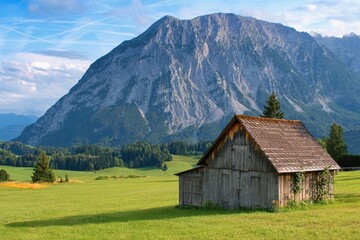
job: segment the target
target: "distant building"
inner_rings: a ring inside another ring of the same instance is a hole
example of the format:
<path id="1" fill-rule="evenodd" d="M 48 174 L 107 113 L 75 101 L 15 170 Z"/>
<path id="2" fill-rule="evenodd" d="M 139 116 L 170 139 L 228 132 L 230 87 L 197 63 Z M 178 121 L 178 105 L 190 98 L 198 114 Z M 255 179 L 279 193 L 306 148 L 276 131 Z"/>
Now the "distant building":
<path id="1" fill-rule="evenodd" d="M 232 209 L 241 207 L 252 208 L 270 208 L 275 205 L 285 206 L 288 200 L 312 200 L 316 198 L 319 175 L 326 167 L 331 171 L 329 177 L 333 180 L 334 172 L 340 169 L 338 165 L 320 145 L 315 140 L 300 121 L 252 117 L 239 115 L 234 116 L 209 149 L 197 163 L 197 167 L 177 174 L 179 178 L 179 204 L 182 206 L 186 205 L 201 206 L 208 201 L 219 206 Z M 332 181 L 327 181 L 328 194 L 324 198 L 333 198 L 334 187 Z M 299 192 L 294 192 L 295 176 L 303 175 L 303 180 L 299 185 Z"/>

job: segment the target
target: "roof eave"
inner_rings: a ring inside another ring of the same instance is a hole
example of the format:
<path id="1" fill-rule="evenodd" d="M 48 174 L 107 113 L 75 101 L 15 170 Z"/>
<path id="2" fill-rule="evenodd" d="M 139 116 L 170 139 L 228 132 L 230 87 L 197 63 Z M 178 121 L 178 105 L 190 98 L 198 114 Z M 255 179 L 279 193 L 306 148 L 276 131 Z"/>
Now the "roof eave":
<path id="1" fill-rule="evenodd" d="M 304 172 L 308 172 L 321 171 L 325 169 L 323 168 L 316 168 L 312 169 L 300 169 L 284 170 L 276 170 L 279 174 L 283 173 L 287 173 Z M 341 170 L 341 168 L 339 167 L 333 167 L 329 168 L 329 170 Z"/>
<path id="2" fill-rule="evenodd" d="M 204 165 L 198 165 L 194 167 L 195 168 L 190 169 L 180 172 L 173 174 L 177 176 L 178 176 L 184 173 L 199 169 L 205 167 Z"/>

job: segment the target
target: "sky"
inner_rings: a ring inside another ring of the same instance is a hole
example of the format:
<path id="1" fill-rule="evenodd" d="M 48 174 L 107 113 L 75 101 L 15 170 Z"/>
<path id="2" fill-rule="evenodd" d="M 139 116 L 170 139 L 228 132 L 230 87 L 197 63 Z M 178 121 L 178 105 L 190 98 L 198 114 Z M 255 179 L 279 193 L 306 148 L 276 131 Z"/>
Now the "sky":
<path id="1" fill-rule="evenodd" d="M 360 34 L 360 1 L 356 0 L 218 0 L 135 0 L 131 1 L 113 0 L 0 0 L 0 113 L 10 113 L 40 116 L 77 83 L 92 62 L 104 55 L 124 41 L 135 37 L 144 31 L 153 23 L 165 15 L 169 15 L 182 19 L 191 19 L 197 16 L 218 12 L 233 13 L 244 16 L 249 16 L 266 21 L 280 23 L 294 28 L 299 31 L 309 32 L 313 31 L 323 35 L 340 37 L 351 32 Z"/>

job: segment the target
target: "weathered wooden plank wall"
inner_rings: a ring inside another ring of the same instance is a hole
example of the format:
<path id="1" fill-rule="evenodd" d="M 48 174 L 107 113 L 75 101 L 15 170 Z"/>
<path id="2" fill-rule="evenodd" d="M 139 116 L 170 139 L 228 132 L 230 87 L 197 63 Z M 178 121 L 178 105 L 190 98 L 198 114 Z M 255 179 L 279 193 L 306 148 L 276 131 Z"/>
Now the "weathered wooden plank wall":
<path id="1" fill-rule="evenodd" d="M 203 204 L 203 183 L 204 169 L 194 169 L 194 170 L 184 173 L 179 176 L 179 201 L 180 205 L 202 206 Z"/>
<path id="2" fill-rule="evenodd" d="M 278 191 L 277 184 L 278 178 L 275 170 L 254 142 L 250 140 L 245 131 L 240 125 L 234 128 L 238 131 L 231 131 L 227 137 L 225 142 L 213 157 L 204 173 L 204 201 L 208 200 L 221 206 L 227 208 L 236 208 L 240 207 L 255 208 L 259 207 L 264 208 L 272 207 L 273 201 L 278 201 Z"/>
<path id="3" fill-rule="evenodd" d="M 309 200 L 315 200 L 316 190 L 316 185 L 318 181 L 318 172 L 304 172 L 304 179 L 301 186 L 302 190 L 295 196 L 291 189 L 293 183 L 293 179 L 294 173 L 280 174 L 278 178 L 279 186 L 279 206 L 286 206 L 286 203 L 290 200 L 300 201 Z M 334 198 L 334 184 L 330 184 L 330 195 L 326 198 Z M 332 179 L 334 179 L 334 171 L 332 171 L 331 174 Z"/>

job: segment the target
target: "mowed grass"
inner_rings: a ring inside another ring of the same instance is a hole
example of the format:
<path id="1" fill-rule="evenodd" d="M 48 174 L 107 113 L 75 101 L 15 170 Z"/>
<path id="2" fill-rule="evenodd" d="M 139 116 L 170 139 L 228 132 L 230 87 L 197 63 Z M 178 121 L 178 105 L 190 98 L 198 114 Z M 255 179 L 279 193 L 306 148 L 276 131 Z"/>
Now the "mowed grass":
<path id="1" fill-rule="evenodd" d="M 167 173 L 157 169 L 137 169 L 114 168 L 91 173 L 64 171 L 55 171 L 57 176 L 68 174 L 70 178 L 82 182 L 74 183 L 52 184 L 42 189 L 22 189 L 0 186 L 0 239 L 233 239 L 237 238 L 248 239 L 360 239 L 360 171 L 354 172 L 341 172 L 337 175 L 335 184 L 336 198 L 332 204 L 319 204 L 301 209 L 283 210 L 279 212 L 253 211 L 248 212 L 224 210 L 186 209 L 175 208 L 178 203 L 178 178 L 172 174 L 190 168 L 198 161 L 192 157 L 185 157 L 175 156 L 174 161 L 167 163 L 168 169 Z M 9 172 L 12 179 L 26 181 L 30 181 L 31 169 L 0 166 Z M 97 176 L 115 176 L 126 176 L 130 175 L 145 176 L 140 178 L 123 178 L 94 181 Z"/>

